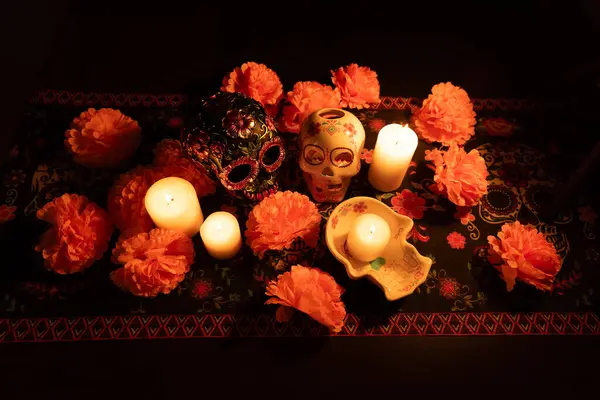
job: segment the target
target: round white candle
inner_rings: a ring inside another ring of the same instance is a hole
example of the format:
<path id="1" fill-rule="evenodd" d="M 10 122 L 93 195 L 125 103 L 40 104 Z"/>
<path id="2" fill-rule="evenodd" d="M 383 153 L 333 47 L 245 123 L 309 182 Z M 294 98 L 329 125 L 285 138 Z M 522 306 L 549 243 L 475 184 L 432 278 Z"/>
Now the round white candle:
<path id="1" fill-rule="evenodd" d="M 200 234 L 205 247 L 210 255 L 215 258 L 223 260 L 233 258 L 240 250 L 242 243 L 240 228 L 237 219 L 230 213 L 219 211 L 208 216 L 206 220 L 202 225 L 200 229 Z"/>
<path id="2" fill-rule="evenodd" d="M 191 237 L 198 233 L 198 231 L 204 219 L 195 189 L 191 183 L 183 179 L 176 177 L 169 177 L 160 180 L 153 184 L 147 192 L 144 201 L 146 209 L 156 226 L 160 228 L 168 229 L 182 232 Z"/>
<path id="3" fill-rule="evenodd" d="M 418 144 L 418 138 L 414 131 L 406 125 L 402 126 L 398 124 L 390 124 L 382 128 L 379 132 L 368 173 L 368 179 L 371 185 L 376 189 L 383 192 L 394 191 L 400 187 Z"/>
<path id="4" fill-rule="evenodd" d="M 391 232 L 388 223 L 380 216 L 373 214 L 363 214 L 355 219 L 349 231 L 346 244 L 347 249 L 351 256 L 359 260 L 368 262 L 372 261 L 381 256 L 390 240 Z"/>

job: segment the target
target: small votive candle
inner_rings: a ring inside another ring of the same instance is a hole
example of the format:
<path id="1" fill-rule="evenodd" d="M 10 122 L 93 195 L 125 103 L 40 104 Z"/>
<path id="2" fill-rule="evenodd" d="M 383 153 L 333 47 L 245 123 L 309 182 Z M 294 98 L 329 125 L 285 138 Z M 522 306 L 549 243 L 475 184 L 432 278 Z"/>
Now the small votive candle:
<path id="1" fill-rule="evenodd" d="M 205 247 L 209 254 L 214 258 L 223 260 L 233 258 L 240 250 L 242 243 L 240 228 L 239 224 L 234 215 L 226 212 L 219 211 L 214 213 L 207 217 L 206 221 L 202 225 L 200 229 L 200 234 Z"/>
<path id="2" fill-rule="evenodd" d="M 148 190 L 144 199 L 145 208 L 156 226 L 160 228 L 168 229 L 182 232 L 191 237 L 198 233 L 198 231 L 204 219 L 196 192 L 192 184 L 186 180 L 176 177 L 168 177 L 160 180 L 153 184 Z"/>
<path id="3" fill-rule="evenodd" d="M 391 232 L 389 225 L 382 217 L 374 214 L 363 214 L 356 218 L 349 230 L 346 245 L 348 251 L 352 257 L 361 261 L 370 262 L 381 256 L 390 240 Z"/>
<path id="4" fill-rule="evenodd" d="M 418 144 L 418 138 L 414 131 L 406 125 L 402 126 L 398 124 L 390 124 L 383 127 L 379 132 L 368 173 L 368 179 L 371 185 L 376 189 L 383 192 L 389 192 L 398 189 L 401 185 Z"/>

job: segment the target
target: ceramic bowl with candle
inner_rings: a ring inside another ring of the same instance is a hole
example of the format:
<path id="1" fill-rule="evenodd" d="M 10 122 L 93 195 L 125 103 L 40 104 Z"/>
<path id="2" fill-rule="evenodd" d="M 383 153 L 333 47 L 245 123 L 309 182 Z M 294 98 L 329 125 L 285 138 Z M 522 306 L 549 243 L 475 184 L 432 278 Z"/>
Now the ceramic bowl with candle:
<path id="1" fill-rule="evenodd" d="M 383 203 L 373 198 L 367 197 L 355 197 L 345 201 L 337 206 L 331 214 L 326 226 L 326 243 L 334 257 L 343 263 L 350 278 L 355 279 L 366 277 L 372 281 L 380 287 L 389 301 L 397 300 L 413 293 L 415 289 L 425 281 L 432 264 L 432 260 L 419 254 L 415 247 L 406 241 L 406 237 L 413 227 L 413 221 L 408 217 L 398 214 Z M 382 235 L 374 236 L 376 247 L 382 242 L 386 242 L 385 228 L 381 229 L 380 219 L 386 222 L 389 228 L 390 235 L 386 245 L 383 249 L 376 249 L 377 258 L 369 261 L 362 261 L 352 255 L 353 252 L 360 258 L 371 258 L 373 254 L 364 254 L 365 250 L 350 243 L 353 251 L 349 250 L 348 241 L 349 233 L 354 229 L 360 229 L 354 234 L 363 236 L 362 247 L 369 246 L 368 234 L 360 231 L 361 225 L 356 223 L 357 218 L 371 214 L 380 218 L 367 218 L 366 229 L 375 226 L 375 232 L 382 230 Z"/>

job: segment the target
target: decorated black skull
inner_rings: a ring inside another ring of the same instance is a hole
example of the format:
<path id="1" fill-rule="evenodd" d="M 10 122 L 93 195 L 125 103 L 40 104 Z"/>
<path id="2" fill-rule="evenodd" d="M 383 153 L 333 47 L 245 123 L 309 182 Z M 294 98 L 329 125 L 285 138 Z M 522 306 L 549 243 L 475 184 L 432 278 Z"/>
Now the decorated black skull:
<path id="1" fill-rule="evenodd" d="M 228 93 L 220 92 L 202 101 L 199 111 L 182 134 L 182 142 L 188 155 L 213 174 L 216 179 L 234 196 L 256 202 L 279 190 L 278 177 L 279 170 L 285 158 L 285 148 L 272 119 L 258 102 L 240 93 Z"/>

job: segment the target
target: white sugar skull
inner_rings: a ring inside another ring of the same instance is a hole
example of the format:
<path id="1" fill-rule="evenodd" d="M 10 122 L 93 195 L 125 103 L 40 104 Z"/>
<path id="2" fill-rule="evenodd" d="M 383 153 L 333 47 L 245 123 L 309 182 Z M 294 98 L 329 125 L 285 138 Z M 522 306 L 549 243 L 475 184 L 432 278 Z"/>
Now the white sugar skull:
<path id="1" fill-rule="evenodd" d="M 359 173 L 361 165 L 360 156 L 365 140 L 365 131 L 360 121 L 352 113 L 339 109 L 327 108 L 315 112 L 308 116 L 303 123 L 300 134 L 300 145 L 299 164 L 314 201 L 336 203 L 342 201 L 345 195 L 352 177 Z"/>

